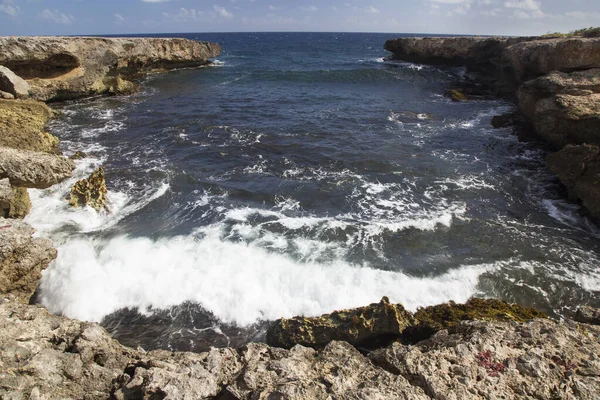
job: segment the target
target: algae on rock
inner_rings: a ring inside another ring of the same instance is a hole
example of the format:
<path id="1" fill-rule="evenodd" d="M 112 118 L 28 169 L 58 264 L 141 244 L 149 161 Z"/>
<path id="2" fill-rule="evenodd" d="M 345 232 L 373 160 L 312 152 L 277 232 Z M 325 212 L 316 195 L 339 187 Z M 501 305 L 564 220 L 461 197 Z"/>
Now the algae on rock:
<path id="1" fill-rule="evenodd" d="M 106 196 L 108 191 L 107 191 L 104 172 L 104 168 L 101 166 L 91 174 L 88 178 L 80 180 L 75 184 L 71 190 L 70 195 L 69 205 L 73 207 L 80 207 L 89 206 L 98 211 L 103 210 L 101 209 L 107 210 L 108 200 Z"/>

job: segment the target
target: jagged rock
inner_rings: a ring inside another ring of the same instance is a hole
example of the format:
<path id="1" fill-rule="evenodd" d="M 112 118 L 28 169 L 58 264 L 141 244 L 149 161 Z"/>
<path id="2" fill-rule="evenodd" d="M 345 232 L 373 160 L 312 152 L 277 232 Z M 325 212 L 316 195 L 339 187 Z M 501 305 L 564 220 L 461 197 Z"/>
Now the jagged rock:
<path id="1" fill-rule="evenodd" d="M 390 304 L 388 299 L 384 297 L 381 302 L 357 309 L 339 311 L 319 317 L 310 318 L 298 317 L 278 320 L 267 330 L 267 344 L 288 349 L 297 344 L 319 348 L 334 340 L 343 340 L 361 348 L 372 349 L 394 340 L 400 339 L 406 342 L 417 342 L 431 336 L 437 331 L 451 327 L 464 320 L 517 321 L 521 322 L 537 318 L 546 318 L 544 314 L 534 309 L 511 304 L 499 300 L 474 298 L 463 304 L 449 303 L 420 309 L 414 314 L 405 310 L 401 304 Z"/>
<path id="2" fill-rule="evenodd" d="M 9 218 L 13 218 L 22 219 L 30 213 L 32 206 L 31 202 L 27 188 L 21 187 L 12 187 L 12 194 L 13 192 L 12 200 L 7 216 Z"/>
<path id="3" fill-rule="evenodd" d="M 393 373 L 406 377 L 419 386 L 432 398 L 450 400 L 474 399 L 559 398 L 596 399 L 600 390 L 600 329 L 589 325 L 579 326 L 571 322 L 559 323 L 549 320 L 535 320 L 527 323 L 470 321 L 461 323 L 448 330 L 441 331 L 429 339 L 412 346 L 395 343 L 387 348 L 370 353 L 370 358 L 375 364 Z"/>
<path id="4" fill-rule="evenodd" d="M 88 178 L 80 180 L 71 188 L 69 205 L 73 207 L 80 207 L 89 206 L 98 211 L 100 210 L 107 209 L 108 201 L 106 196 L 108 192 L 106 185 L 104 173 L 104 168 L 101 166 L 91 174 Z"/>
<path id="5" fill-rule="evenodd" d="M 30 398 L 45 399 L 107 399 L 110 395 L 113 379 L 122 374 L 127 364 L 136 358 L 136 351 L 124 347 L 110 337 L 106 331 L 96 324 L 86 323 L 53 315 L 43 308 L 23 305 L 13 301 L 5 301 L 0 307 L 0 398 L 13 400 Z"/>
<path id="6" fill-rule="evenodd" d="M 6 177 L 5 179 L 0 179 L 0 209 L 2 213 L 0 216 L 7 217 L 10 211 L 12 203 L 14 199 L 14 193 L 9 181 Z"/>
<path id="7" fill-rule="evenodd" d="M 600 147 L 593 145 L 568 145 L 561 150 L 548 156 L 547 167 L 557 175 L 559 179 L 566 187 L 571 198 L 578 198 L 593 217 L 600 218 Z"/>
<path id="8" fill-rule="evenodd" d="M 130 91 L 133 87 L 131 82 L 150 72 L 160 72 L 175 68 L 196 67 L 208 64 L 209 58 L 219 56 L 221 49 L 218 44 L 175 38 L 102 38 L 78 37 L 0 37 L 0 44 L 0 62 L 28 81 L 31 87 L 30 97 L 43 101 L 71 99 L 112 92 Z"/>
<path id="9" fill-rule="evenodd" d="M 57 251 L 53 248 L 50 239 L 32 238 L 34 231 L 32 227 L 21 221 L 0 218 L 0 293 L 4 295 L 9 294 L 14 296 L 20 301 L 27 303 L 33 294 L 38 282 L 41 277 L 41 273 L 57 255 Z"/>
<path id="10" fill-rule="evenodd" d="M 52 116 L 52 112 L 50 108 L 43 103 L 31 100 L 18 101 L 0 100 L 0 114 L 2 117 L 0 120 L 0 146 L 9 147 L 24 150 L 46 152 L 54 154 L 60 154 L 59 145 L 59 140 L 52 135 L 43 131 L 46 124 Z"/>
<path id="11" fill-rule="evenodd" d="M 450 98 L 452 101 L 457 102 L 467 101 L 469 99 L 468 98 L 464 93 L 457 89 L 450 89 L 445 92 L 445 96 Z"/>
<path id="12" fill-rule="evenodd" d="M 124 79 L 120 76 L 118 76 L 115 81 L 113 85 L 109 89 L 109 93 L 117 95 L 127 95 L 132 94 L 138 91 L 139 85 L 132 82 Z"/>
<path id="13" fill-rule="evenodd" d="M 30 88 L 28 83 L 25 80 L 18 76 L 12 71 L 4 66 L 0 65 L 0 90 L 4 92 L 8 92 L 17 98 L 24 98 L 28 97 Z"/>
<path id="14" fill-rule="evenodd" d="M 75 166 L 72 160 L 60 156 L 37 152 L 18 150 L 4 147 L 0 147 L 0 179 L 8 178 L 13 186 L 33 188 L 47 188 L 70 177 Z"/>
<path id="15" fill-rule="evenodd" d="M 600 38 L 574 38 L 555 38 L 525 41 L 507 46 L 503 51 L 502 57 L 504 62 L 513 70 L 518 78 L 522 80 L 548 74 L 554 71 L 568 72 L 596 68 L 600 68 Z"/>
<path id="16" fill-rule="evenodd" d="M 573 320 L 580 322 L 595 325 L 600 325 L 600 309 L 587 306 L 582 306 L 584 307 L 579 307 Z"/>
<path id="17" fill-rule="evenodd" d="M 269 329 L 267 333 L 267 343 L 271 345 L 286 348 L 290 348 L 297 344 L 313 347 L 323 347 L 333 340 L 342 340 L 358 346 L 372 347 L 382 341 L 387 341 L 391 338 L 398 338 L 404 329 L 417 323 L 411 313 L 405 310 L 401 304 L 391 304 L 385 296 L 380 303 L 375 303 L 368 306 L 349 310 L 338 311 L 318 317 L 311 318 L 297 317 L 290 319 L 283 318 L 275 322 Z"/>

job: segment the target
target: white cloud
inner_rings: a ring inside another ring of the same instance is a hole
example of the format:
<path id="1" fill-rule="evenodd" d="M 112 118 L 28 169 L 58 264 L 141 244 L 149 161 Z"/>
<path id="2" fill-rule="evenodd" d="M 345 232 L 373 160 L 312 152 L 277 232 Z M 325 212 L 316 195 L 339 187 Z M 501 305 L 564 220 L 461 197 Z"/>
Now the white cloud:
<path id="1" fill-rule="evenodd" d="M 19 7 L 15 5 L 13 0 L 3 0 L 0 4 L 0 13 L 5 13 L 9 15 L 10 16 L 15 17 L 20 11 Z"/>
<path id="2" fill-rule="evenodd" d="M 376 14 L 380 13 L 380 10 L 371 5 L 371 6 L 365 8 L 365 11 L 368 13 Z"/>
<path id="3" fill-rule="evenodd" d="M 140 0 L 143 2 L 152 3 L 156 3 L 165 2 L 172 1 L 170 0 Z"/>
<path id="4" fill-rule="evenodd" d="M 299 7 L 304 11 L 315 12 L 319 9 L 317 7 L 313 5 L 314 6 L 304 7 Z"/>
<path id="5" fill-rule="evenodd" d="M 45 9 L 39 15 L 40 18 L 46 20 L 59 24 L 67 25 L 72 23 L 76 19 L 70 14 L 64 14 L 57 10 L 51 11 L 53 10 Z"/>
<path id="6" fill-rule="evenodd" d="M 514 9 L 513 16 L 519 19 L 530 19 L 541 18 L 545 16 L 544 12 L 541 9 L 541 2 L 536 0 L 509 0 L 504 3 L 504 7 Z"/>
<path id="7" fill-rule="evenodd" d="M 214 5 L 213 9 L 220 17 L 227 18 L 233 18 L 234 16 L 233 14 L 227 11 L 224 7 L 216 5 Z"/>
<path id="8" fill-rule="evenodd" d="M 573 12 L 569 12 L 565 13 L 565 16 L 571 18 L 583 20 L 589 19 L 600 20 L 600 12 L 591 12 L 575 11 L 571 11 Z"/>
<path id="9" fill-rule="evenodd" d="M 471 2 L 471 0 L 429 0 L 429 1 L 437 3 L 450 4 L 467 4 Z"/>
<path id="10" fill-rule="evenodd" d="M 125 18 L 121 15 L 119 13 L 115 13 L 114 16 L 114 22 L 117 24 L 123 24 L 125 22 Z"/>
<path id="11" fill-rule="evenodd" d="M 188 9 L 181 7 L 177 14 L 170 14 L 163 11 L 163 16 L 167 19 L 174 21 L 190 21 L 199 20 L 200 18 L 205 16 L 205 12 L 194 9 Z"/>

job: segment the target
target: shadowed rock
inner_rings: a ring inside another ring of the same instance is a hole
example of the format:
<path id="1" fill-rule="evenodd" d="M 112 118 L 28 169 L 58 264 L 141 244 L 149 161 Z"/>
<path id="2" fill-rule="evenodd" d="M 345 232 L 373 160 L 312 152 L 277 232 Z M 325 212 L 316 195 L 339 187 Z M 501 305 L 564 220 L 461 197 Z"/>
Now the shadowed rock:
<path id="1" fill-rule="evenodd" d="M 137 88 L 132 82 L 148 73 L 166 71 L 177 68 L 197 67 L 208 64 L 208 60 L 219 55 L 221 50 L 218 44 L 175 38 L 107 38 L 71 37 L 0 37 L 0 47 L 3 51 L 0 55 L 0 62 L 28 81 L 31 87 L 30 96 L 35 99 L 43 101 L 65 100 L 106 93 L 129 93 Z"/>
<path id="2" fill-rule="evenodd" d="M 44 189 L 62 181 L 67 178 L 70 177 L 75 166 L 72 161 L 64 157 L 43 153 L 19 150 L 4 147 L 0 147 L 0 179 L 9 178 L 11 184 L 14 186 Z"/>
<path id="3" fill-rule="evenodd" d="M 584 307 L 579 307 L 574 318 L 576 321 L 589 324 L 596 325 L 600 325 L 600 309 L 587 306 L 582 306 Z"/>
<path id="4" fill-rule="evenodd" d="M 104 168 L 101 166 L 91 174 L 88 178 L 80 180 L 71 188 L 69 204 L 72 207 L 83 207 L 88 206 L 93 208 L 98 211 L 100 210 L 107 209 L 108 201 L 106 196 L 108 191 L 106 187 L 104 172 Z"/>

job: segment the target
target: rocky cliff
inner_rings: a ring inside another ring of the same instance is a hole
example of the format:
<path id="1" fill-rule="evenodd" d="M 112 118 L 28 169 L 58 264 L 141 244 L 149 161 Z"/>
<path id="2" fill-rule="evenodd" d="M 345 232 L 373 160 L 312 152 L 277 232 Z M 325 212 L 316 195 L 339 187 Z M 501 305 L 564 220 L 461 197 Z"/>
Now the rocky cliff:
<path id="1" fill-rule="evenodd" d="M 102 38 L 80 37 L 0 37 L 0 64 L 8 68 L 18 76 L 26 80 L 30 87 L 29 96 L 40 101 L 52 101 L 79 98 L 99 94 L 129 92 L 135 89 L 134 81 L 148 73 L 161 72 L 177 68 L 196 67 L 208 64 L 210 58 L 218 56 L 221 50 L 219 44 L 172 38 Z"/>
<path id="2" fill-rule="evenodd" d="M 490 83 L 496 93 L 506 94 L 515 99 L 521 112 L 532 124 L 537 135 L 559 151 L 549 157 L 548 166 L 568 189 L 570 197 L 580 200 L 593 217 L 600 220 L 600 171 L 597 167 L 600 163 L 600 70 L 600 38 L 567 37 L 561 38 L 483 38 L 478 37 L 432 38 L 402 38 L 386 41 L 385 48 L 393 53 L 392 58 L 404 60 L 432 63 L 461 64 L 478 73 L 482 82 Z"/>

